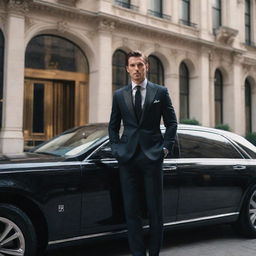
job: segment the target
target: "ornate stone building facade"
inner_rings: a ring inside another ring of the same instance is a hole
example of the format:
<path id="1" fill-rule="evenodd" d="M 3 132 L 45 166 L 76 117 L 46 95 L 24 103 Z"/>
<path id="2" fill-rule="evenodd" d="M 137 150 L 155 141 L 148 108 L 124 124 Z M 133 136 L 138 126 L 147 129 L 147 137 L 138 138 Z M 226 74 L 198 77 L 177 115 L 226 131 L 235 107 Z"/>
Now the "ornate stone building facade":
<path id="1" fill-rule="evenodd" d="M 243 135 L 256 129 L 256 49 L 254 43 L 255 39 L 256 11 L 255 0 L 119 0 L 1 0 L 0 5 L 0 98 L 1 120 L 0 151 L 6 153 L 23 151 L 24 147 L 29 147 L 37 144 L 70 127 L 95 122 L 108 122 L 111 109 L 113 91 L 127 82 L 125 71 L 125 53 L 132 49 L 138 49 L 150 56 L 151 71 L 149 78 L 168 87 L 179 119 L 197 119 L 202 125 L 213 127 L 218 123 L 228 124 L 233 132 Z"/>

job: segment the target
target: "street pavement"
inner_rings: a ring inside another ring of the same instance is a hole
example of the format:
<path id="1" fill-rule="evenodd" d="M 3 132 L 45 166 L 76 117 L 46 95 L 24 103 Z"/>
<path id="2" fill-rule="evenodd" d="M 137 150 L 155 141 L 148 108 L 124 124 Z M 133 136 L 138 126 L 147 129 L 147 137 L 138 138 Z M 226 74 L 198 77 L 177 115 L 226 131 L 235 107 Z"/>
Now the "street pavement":
<path id="1" fill-rule="evenodd" d="M 217 225 L 208 227 L 169 231 L 165 233 L 165 237 L 162 250 L 160 256 L 252 256 L 256 255 L 256 239 L 248 239 L 241 236 L 233 230 L 230 225 Z M 117 238 L 119 239 L 92 241 L 75 246 L 66 247 L 61 249 L 51 249 L 46 252 L 45 256 L 130 256 L 127 240 L 124 238 Z"/>

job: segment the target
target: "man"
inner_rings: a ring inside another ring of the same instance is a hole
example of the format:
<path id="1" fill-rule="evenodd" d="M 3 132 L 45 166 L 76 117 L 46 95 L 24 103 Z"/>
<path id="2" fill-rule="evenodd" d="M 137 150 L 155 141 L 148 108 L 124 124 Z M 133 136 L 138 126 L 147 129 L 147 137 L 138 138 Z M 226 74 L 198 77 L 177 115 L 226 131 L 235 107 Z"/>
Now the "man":
<path id="1" fill-rule="evenodd" d="M 126 69 L 130 76 L 132 82 L 131 84 L 116 91 L 113 98 L 112 111 L 109 124 L 109 134 L 112 152 L 114 156 L 119 162 L 120 175 L 128 233 L 128 238 L 131 251 L 133 256 L 146 256 L 146 247 L 143 240 L 143 232 L 141 218 L 141 189 L 144 190 L 145 197 L 149 219 L 150 231 L 149 249 L 149 256 L 158 256 L 162 242 L 163 224 L 162 199 L 163 189 L 163 182 L 162 167 L 163 157 L 167 155 L 172 149 L 175 138 L 177 126 L 176 116 L 167 90 L 165 87 L 151 83 L 147 80 L 146 75 L 149 67 L 147 57 L 143 55 L 140 51 L 132 51 L 127 56 L 127 65 Z M 166 130 L 165 135 L 163 139 L 160 129 L 160 124 L 162 116 Z M 121 120 L 124 128 L 121 138 L 119 135 Z"/>

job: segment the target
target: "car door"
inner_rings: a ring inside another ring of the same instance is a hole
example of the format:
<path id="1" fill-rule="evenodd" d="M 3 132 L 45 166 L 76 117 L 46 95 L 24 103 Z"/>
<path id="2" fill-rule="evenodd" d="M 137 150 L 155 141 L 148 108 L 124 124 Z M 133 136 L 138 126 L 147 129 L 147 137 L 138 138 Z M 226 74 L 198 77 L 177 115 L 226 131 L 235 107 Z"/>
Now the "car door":
<path id="1" fill-rule="evenodd" d="M 119 178 L 119 173 L 117 160 L 112 155 L 110 145 L 108 141 L 107 141 L 95 151 L 91 155 L 83 164 L 83 184 L 82 207 L 82 233 L 87 234 L 102 232 L 125 229 L 125 222 L 121 189 Z"/>
<path id="2" fill-rule="evenodd" d="M 180 153 L 181 157 L 177 161 L 177 169 L 180 179 L 180 187 L 178 213 L 177 220 L 187 220 L 205 217 L 211 217 L 225 214 L 228 215 L 234 215 L 238 214 L 238 209 L 241 198 L 248 179 L 248 171 L 246 168 L 246 160 L 230 142 L 224 136 L 210 132 L 184 129 L 180 129 L 179 133 Z"/>

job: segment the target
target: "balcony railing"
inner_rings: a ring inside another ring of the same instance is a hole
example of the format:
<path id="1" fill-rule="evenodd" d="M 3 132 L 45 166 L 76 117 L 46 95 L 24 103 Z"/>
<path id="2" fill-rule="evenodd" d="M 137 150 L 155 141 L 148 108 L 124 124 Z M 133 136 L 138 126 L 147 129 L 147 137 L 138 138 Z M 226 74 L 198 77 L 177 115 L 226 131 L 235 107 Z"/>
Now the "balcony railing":
<path id="1" fill-rule="evenodd" d="M 171 20 L 171 16 L 161 13 L 163 12 L 159 12 L 152 10 L 148 10 L 148 14 L 152 16 L 159 17 L 157 18 L 162 18 L 167 20 Z"/>
<path id="2" fill-rule="evenodd" d="M 137 11 L 138 11 L 139 7 L 138 9 L 138 6 L 133 5 L 130 3 L 126 1 L 119 0 L 115 0 L 115 4 L 125 8 L 130 9 Z"/>
<path id="3" fill-rule="evenodd" d="M 180 19 L 179 22 L 181 24 L 192 27 L 197 28 L 197 24 L 193 23 L 188 20 Z"/>

